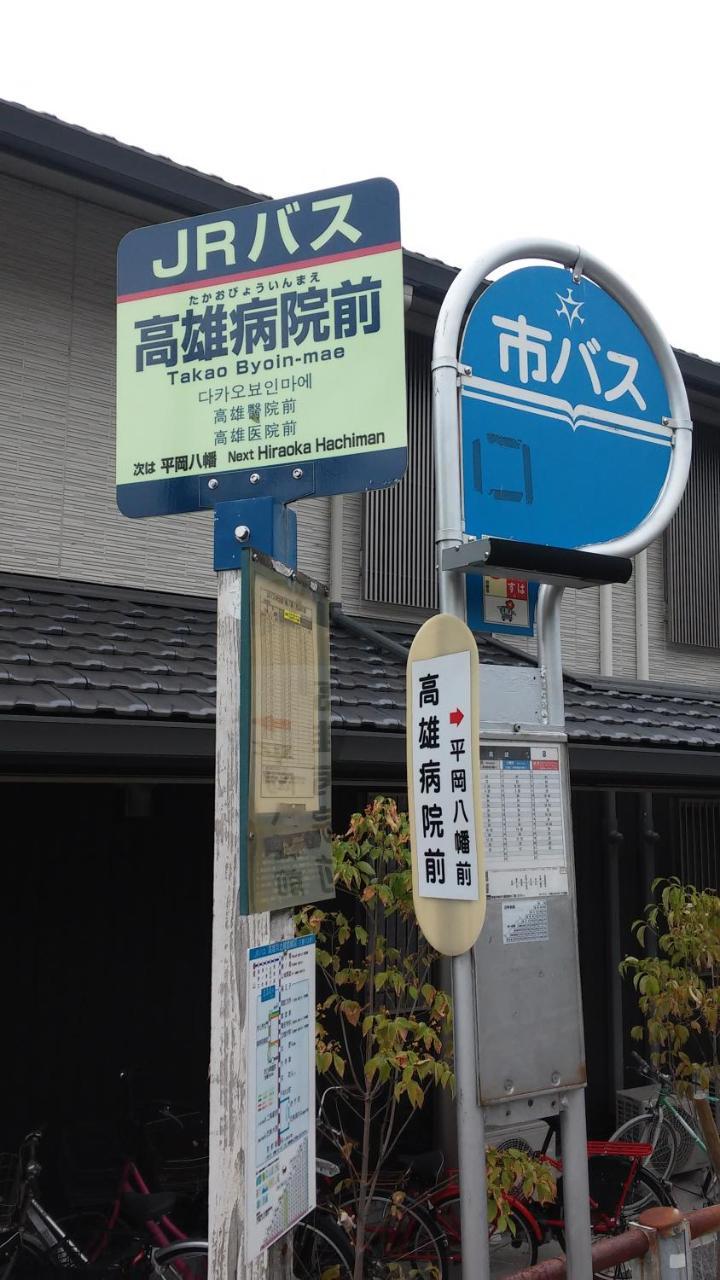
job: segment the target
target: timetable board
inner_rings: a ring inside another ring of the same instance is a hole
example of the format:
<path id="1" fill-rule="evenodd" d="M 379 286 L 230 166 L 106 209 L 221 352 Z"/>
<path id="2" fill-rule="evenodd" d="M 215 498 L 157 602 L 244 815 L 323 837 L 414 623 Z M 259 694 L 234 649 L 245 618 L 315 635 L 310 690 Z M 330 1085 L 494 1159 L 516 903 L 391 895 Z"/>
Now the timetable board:
<path id="1" fill-rule="evenodd" d="M 481 748 L 481 796 L 487 891 L 490 896 L 535 898 L 569 892 L 563 812 L 564 787 L 561 748 L 552 744 L 511 745 L 483 741 Z"/>

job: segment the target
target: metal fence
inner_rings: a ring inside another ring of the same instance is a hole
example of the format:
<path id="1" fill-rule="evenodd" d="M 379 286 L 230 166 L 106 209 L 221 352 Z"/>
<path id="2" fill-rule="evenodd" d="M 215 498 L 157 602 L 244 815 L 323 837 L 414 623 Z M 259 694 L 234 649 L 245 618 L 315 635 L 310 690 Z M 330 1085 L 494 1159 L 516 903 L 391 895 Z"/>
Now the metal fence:
<path id="1" fill-rule="evenodd" d="M 685 1214 L 675 1209 L 653 1209 L 641 1214 L 637 1225 L 621 1235 L 609 1237 L 593 1246 L 593 1276 L 613 1275 L 631 1280 L 676 1280 L 679 1274 L 686 1280 L 720 1280 L 720 1206 L 713 1206 Z M 514 1274 L 513 1280 L 566 1280 L 567 1274 L 565 1257 L 548 1259 Z"/>

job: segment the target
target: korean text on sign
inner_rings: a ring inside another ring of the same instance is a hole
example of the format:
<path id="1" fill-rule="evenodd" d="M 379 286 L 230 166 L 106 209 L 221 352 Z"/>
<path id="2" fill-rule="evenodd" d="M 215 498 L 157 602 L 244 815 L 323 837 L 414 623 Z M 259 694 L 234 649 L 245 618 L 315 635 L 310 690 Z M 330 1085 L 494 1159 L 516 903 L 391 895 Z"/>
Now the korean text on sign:
<path id="1" fill-rule="evenodd" d="M 464 652 L 412 662 L 412 720 L 414 771 L 415 835 L 420 897 L 477 900 L 479 896 L 471 734 L 471 662 L 469 653 Z"/>

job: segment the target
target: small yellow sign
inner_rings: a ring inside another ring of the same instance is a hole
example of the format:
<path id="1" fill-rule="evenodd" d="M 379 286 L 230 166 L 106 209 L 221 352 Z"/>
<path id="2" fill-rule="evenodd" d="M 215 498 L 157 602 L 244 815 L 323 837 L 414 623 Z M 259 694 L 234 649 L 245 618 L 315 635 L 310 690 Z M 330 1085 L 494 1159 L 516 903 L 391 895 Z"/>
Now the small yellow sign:
<path id="1" fill-rule="evenodd" d="M 417 633 L 410 648 L 407 665 L 407 767 L 413 897 L 418 924 L 431 945 L 443 955 L 454 956 L 471 949 L 481 930 L 486 908 L 484 853 L 481 831 L 480 772 L 479 665 L 477 645 L 470 629 L 460 620 L 444 613 L 430 618 Z"/>

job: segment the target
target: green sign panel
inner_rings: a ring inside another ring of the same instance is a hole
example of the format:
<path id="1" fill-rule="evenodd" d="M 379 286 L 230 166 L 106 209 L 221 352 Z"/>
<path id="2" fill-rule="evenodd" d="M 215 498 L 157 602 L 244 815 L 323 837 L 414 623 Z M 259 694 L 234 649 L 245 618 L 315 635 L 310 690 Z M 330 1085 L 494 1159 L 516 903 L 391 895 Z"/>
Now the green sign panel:
<path id="1" fill-rule="evenodd" d="M 135 230 L 122 240 L 118 254 L 117 426 L 117 493 L 120 509 L 129 516 L 158 515 L 213 506 L 219 501 L 266 494 L 284 502 L 298 496 L 299 470 L 305 493 L 327 494 L 388 485 L 402 477 L 406 463 L 403 275 L 397 188 L 384 178 L 284 200 L 254 204 L 202 217 Z"/>

